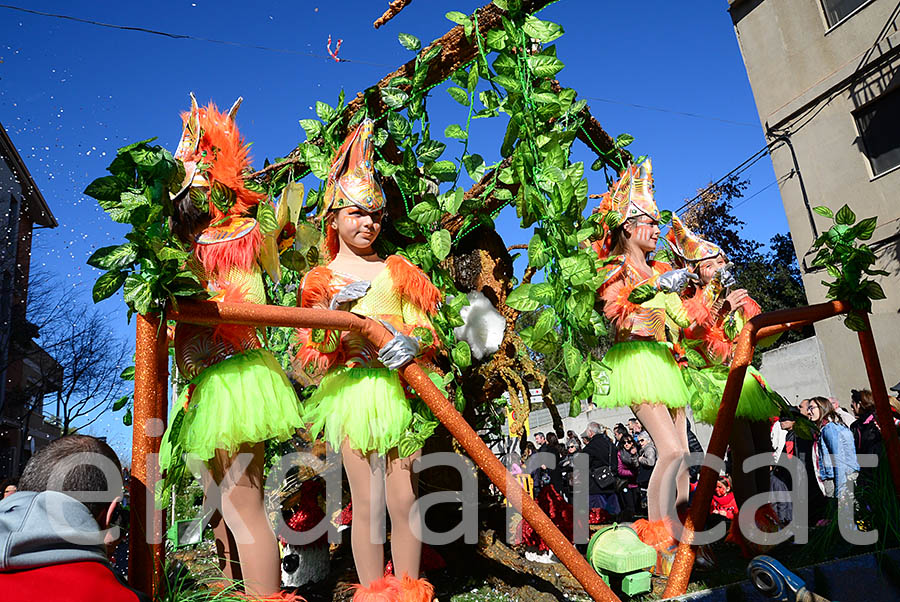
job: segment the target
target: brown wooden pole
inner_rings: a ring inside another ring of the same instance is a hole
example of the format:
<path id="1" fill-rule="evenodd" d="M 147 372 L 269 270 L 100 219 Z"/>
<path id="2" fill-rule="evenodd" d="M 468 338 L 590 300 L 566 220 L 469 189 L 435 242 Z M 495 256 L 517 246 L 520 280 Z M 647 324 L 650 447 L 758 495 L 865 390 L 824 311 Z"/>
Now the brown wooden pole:
<path id="1" fill-rule="evenodd" d="M 136 322 L 136 340 L 132 464 L 129 489 L 130 509 L 128 580 L 132 587 L 149 594 L 154 600 L 161 594 L 164 586 L 164 512 L 155 508 L 154 500 L 155 485 L 159 478 L 158 454 L 167 414 L 167 341 L 165 328 L 161 329 L 158 315 L 137 315 Z"/>
<path id="2" fill-rule="evenodd" d="M 883 438 L 893 480 L 896 495 L 900 499 L 900 441 L 894 423 L 883 374 L 873 336 L 870 321 L 867 313 L 859 312 L 865 324 L 866 330 L 857 332 L 865 365 L 876 408 L 876 419 Z"/>
<path id="3" fill-rule="evenodd" d="M 465 420 L 416 363 L 412 362 L 400 369 L 400 374 L 460 443 L 475 462 L 544 540 L 594 600 L 604 602 L 620 602 L 618 598 L 582 556 L 510 474 Z M 180 302 L 178 311 L 170 312 L 168 318 L 180 321 L 205 324 L 227 323 L 350 330 L 362 334 L 379 348 L 390 340 L 391 334 L 379 323 L 347 312 L 236 303 L 206 302 Z"/>

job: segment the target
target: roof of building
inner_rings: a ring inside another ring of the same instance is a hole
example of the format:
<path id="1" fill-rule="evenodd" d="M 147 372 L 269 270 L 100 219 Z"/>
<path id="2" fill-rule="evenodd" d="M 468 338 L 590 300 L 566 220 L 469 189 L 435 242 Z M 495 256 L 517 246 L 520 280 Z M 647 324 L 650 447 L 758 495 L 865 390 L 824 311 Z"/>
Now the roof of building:
<path id="1" fill-rule="evenodd" d="M 42 226 L 53 228 L 58 226 L 58 222 L 52 213 L 47 203 L 2 124 L 0 122 L 0 154 L 9 159 L 11 168 L 22 183 L 29 217 L 36 223 Z"/>

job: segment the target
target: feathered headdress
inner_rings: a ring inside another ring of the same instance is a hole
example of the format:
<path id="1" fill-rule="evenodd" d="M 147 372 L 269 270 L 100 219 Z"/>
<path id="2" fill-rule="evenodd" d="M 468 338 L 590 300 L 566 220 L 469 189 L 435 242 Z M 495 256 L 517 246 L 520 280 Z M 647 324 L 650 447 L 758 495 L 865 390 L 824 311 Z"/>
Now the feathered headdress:
<path id="1" fill-rule="evenodd" d="M 344 207 L 355 206 L 367 212 L 377 212 L 385 207 L 385 198 L 380 184 L 376 181 L 372 162 L 373 152 L 372 139 L 374 124 L 372 120 L 366 119 L 345 139 L 330 167 L 325 190 L 323 212 Z"/>
<path id="2" fill-rule="evenodd" d="M 250 170 L 249 146 L 245 144 L 235 123 L 235 117 L 242 99 L 238 99 L 227 113 L 221 113 L 213 103 L 201 108 L 191 92 L 191 110 L 182 114 L 183 132 L 174 156 L 183 162 L 186 172 L 183 188 L 180 194 L 187 192 L 196 206 L 210 214 L 214 223 L 224 218 L 244 216 L 266 196 L 250 190 L 245 185 L 245 173 Z"/>
<path id="3" fill-rule="evenodd" d="M 612 230 L 630 218 L 644 215 L 659 221 L 660 214 L 654 199 L 651 159 L 647 158 L 640 166 L 630 165 L 620 174 L 619 180 L 612 185 L 608 191 L 602 195 L 600 204 L 595 210 L 601 218 L 602 237 L 593 246 L 601 259 L 608 257 L 614 243 L 611 236 Z"/>
<path id="4" fill-rule="evenodd" d="M 673 214 L 670 229 L 665 233 L 665 238 L 674 253 L 683 260 L 690 262 L 694 262 L 712 258 L 724 253 L 720 247 L 698 236 L 689 229 L 677 216 Z"/>

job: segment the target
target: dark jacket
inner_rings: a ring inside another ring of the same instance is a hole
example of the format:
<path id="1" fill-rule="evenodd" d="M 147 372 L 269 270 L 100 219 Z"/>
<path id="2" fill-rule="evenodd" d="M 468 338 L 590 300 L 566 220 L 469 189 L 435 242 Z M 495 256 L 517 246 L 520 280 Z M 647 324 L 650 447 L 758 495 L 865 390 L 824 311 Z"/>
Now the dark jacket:
<path id="1" fill-rule="evenodd" d="M 142 594 L 127 587 L 114 573 L 106 557 L 98 525 L 85 506 L 70 496 L 55 491 L 39 492 L 20 491 L 0 501 L 0 598 L 11 601 L 52 600 L 56 602 L 142 602 L 149 599 Z"/>
<path id="2" fill-rule="evenodd" d="M 607 466 L 611 468 L 615 476 L 618 471 L 618 455 L 614 445 L 604 434 L 595 434 L 584 447 L 582 453 L 589 455 L 589 467 L 591 475 L 598 468 L 602 466 Z M 615 483 L 606 489 L 601 489 L 592 478 L 589 481 L 589 494 L 612 493 L 615 489 Z"/>

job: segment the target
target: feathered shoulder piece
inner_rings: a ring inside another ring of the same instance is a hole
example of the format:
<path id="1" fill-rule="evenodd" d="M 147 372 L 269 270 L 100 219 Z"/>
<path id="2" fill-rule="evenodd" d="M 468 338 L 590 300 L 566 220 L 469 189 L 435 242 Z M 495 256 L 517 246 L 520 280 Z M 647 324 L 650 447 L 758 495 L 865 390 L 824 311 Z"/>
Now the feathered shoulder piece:
<path id="1" fill-rule="evenodd" d="M 232 267 L 248 271 L 254 267 L 259 253 L 262 237 L 258 223 L 255 219 L 247 217 L 230 217 L 213 226 L 209 227 L 200 234 L 196 241 L 195 250 L 206 273 L 212 276 L 221 276 L 227 274 Z"/>
<path id="2" fill-rule="evenodd" d="M 432 283 L 422 270 L 401 256 L 397 255 L 392 255 L 387 258 L 385 263 L 394 284 L 399 290 L 402 296 L 406 298 L 429 315 L 433 315 L 437 312 L 438 306 L 442 299 L 441 293 Z"/>
<path id="3" fill-rule="evenodd" d="M 301 291 L 300 306 L 306 308 L 326 306 L 327 307 L 333 295 L 332 286 L 332 281 L 334 277 L 332 270 L 324 266 L 317 266 L 312 269 L 303 277 L 300 287 Z"/>

